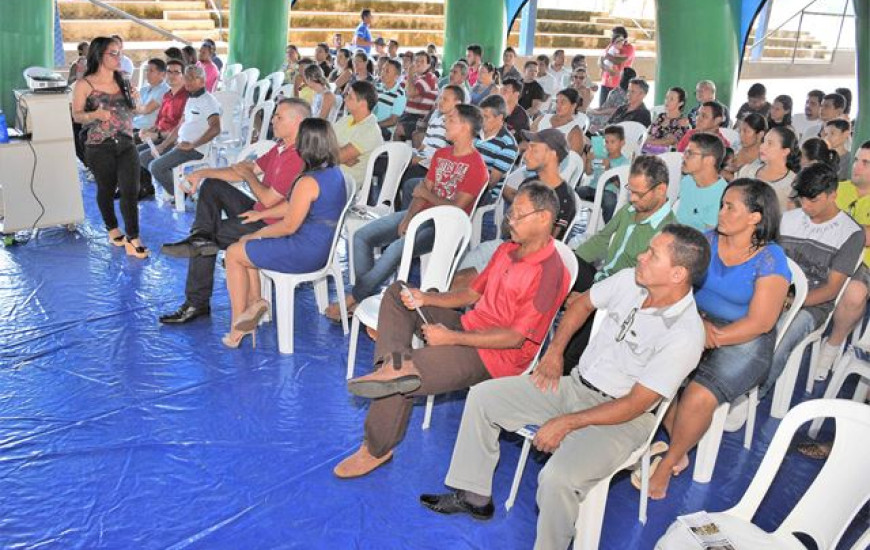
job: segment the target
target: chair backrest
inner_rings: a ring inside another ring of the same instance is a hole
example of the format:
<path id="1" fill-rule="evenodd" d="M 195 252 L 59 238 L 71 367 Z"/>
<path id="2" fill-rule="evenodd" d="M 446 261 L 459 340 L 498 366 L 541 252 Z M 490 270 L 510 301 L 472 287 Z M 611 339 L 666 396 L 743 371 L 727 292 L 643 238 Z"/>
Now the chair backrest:
<path id="1" fill-rule="evenodd" d="M 576 192 L 572 192 L 572 196 L 574 200 L 575 208 L 575 214 L 574 218 L 569 225 L 564 234 L 561 242 L 567 243 L 575 226 L 579 224 L 581 217 L 581 210 L 589 204 L 588 202 L 582 201 Z M 588 217 L 587 219 L 587 225 L 588 223 Z"/>
<path id="2" fill-rule="evenodd" d="M 579 272 L 579 263 L 576 255 L 573 250 L 568 245 L 561 241 L 555 241 L 554 243 L 557 251 L 559 253 L 564 265 L 569 272 L 570 278 L 569 285 L 569 289 L 572 288 Z"/>
<path id="3" fill-rule="evenodd" d="M 264 138 L 252 144 L 246 146 L 241 149 L 236 157 L 235 161 L 236 163 L 248 160 L 254 160 L 264 155 L 273 148 L 276 144 L 275 142 Z"/>
<path id="4" fill-rule="evenodd" d="M 787 257 L 787 261 L 792 277 L 792 283 L 795 288 L 795 295 L 792 304 L 787 312 L 783 323 L 777 332 L 775 344 L 775 350 L 781 341 L 786 331 L 802 306 L 806 298 L 808 291 L 808 283 L 805 274 L 795 261 Z"/>
<path id="5" fill-rule="evenodd" d="M 568 184 L 569 188 L 573 189 L 579 181 L 583 174 L 584 168 L 584 163 L 582 158 L 573 150 L 568 152 L 568 156 L 566 157 L 565 166 L 560 171 L 560 175 L 564 181 Z"/>
<path id="6" fill-rule="evenodd" d="M 803 140 L 819 135 L 824 125 L 824 123 L 820 121 L 816 121 L 809 124 L 804 128 L 799 137 Z"/>
<path id="7" fill-rule="evenodd" d="M 246 85 L 246 89 L 251 86 L 255 85 L 259 78 L 260 70 L 257 68 L 252 67 L 244 70 L 239 74 L 245 74 L 247 79 Z"/>
<path id="8" fill-rule="evenodd" d="M 505 176 L 500 195 L 494 210 L 494 223 L 497 230 L 501 227 L 504 215 L 504 201 L 503 197 L 504 189 L 508 187 L 517 190 L 525 178 L 525 171 L 522 165 L 515 164 L 514 169 Z M 519 159 L 515 162 L 519 163 Z"/>
<path id="9" fill-rule="evenodd" d="M 335 102 L 331 110 L 328 114 L 327 120 L 331 123 L 335 123 L 340 116 L 344 100 L 343 96 L 339 94 L 334 94 Z"/>
<path id="10" fill-rule="evenodd" d="M 269 98 L 273 99 L 277 91 L 283 84 L 286 76 L 283 71 L 277 71 L 270 74 L 266 77 L 270 82 L 270 88 L 272 92 L 272 96 Z"/>
<path id="11" fill-rule="evenodd" d="M 666 111 L 666 107 L 662 104 L 663 105 L 656 105 L 654 106 L 650 109 L 651 117 L 654 121 L 658 116 Z"/>
<path id="12" fill-rule="evenodd" d="M 752 481 L 738 504 L 724 513 L 746 520 L 751 520 L 768 491 L 797 432 L 803 425 L 817 418 L 833 418 L 835 422 L 835 436 L 830 454 L 810 486 L 774 533 L 778 537 L 793 543 L 797 540 L 792 533 L 804 533 L 813 539 L 817 548 L 835 548 L 843 533 L 870 495 L 870 476 L 863 475 L 870 460 L 870 406 L 845 399 L 813 399 L 796 405 L 783 418 Z"/>
<path id="13" fill-rule="evenodd" d="M 275 102 L 271 100 L 267 100 L 261 104 L 257 105 L 251 113 L 250 117 L 250 121 L 244 145 L 245 146 L 255 143 L 254 137 L 258 141 L 265 139 L 267 131 L 275 106 Z M 255 125 L 257 117 L 262 114 L 259 125 Z"/>
<path id="14" fill-rule="evenodd" d="M 341 235 L 342 235 L 344 223 L 348 212 L 353 203 L 354 198 L 353 193 L 355 186 L 352 181 L 348 181 L 348 176 L 343 173 L 347 200 L 338 219 L 332 242 L 330 246 L 329 259 L 324 269 L 328 269 L 333 262 L 337 262 L 336 254 Z"/>
<path id="15" fill-rule="evenodd" d="M 220 121 L 222 133 L 226 133 L 231 139 L 235 140 L 239 138 L 241 129 L 240 121 L 242 106 L 242 98 L 238 93 L 230 90 L 220 90 L 213 93 L 220 106 Z"/>
<path id="16" fill-rule="evenodd" d="M 591 122 L 588 116 L 584 113 L 577 113 L 574 117 L 575 122 L 579 125 L 581 129 L 584 134 L 588 132 Z"/>
<path id="17" fill-rule="evenodd" d="M 259 69 L 254 68 L 250 68 L 244 70 L 241 74 L 245 74 L 247 78 L 244 91 L 242 94 L 244 100 L 245 112 L 250 111 L 254 104 L 254 95 L 257 87 L 257 83 L 259 75 Z"/>
<path id="18" fill-rule="evenodd" d="M 619 189 L 617 195 L 617 203 L 614 210 L 617 210 L 628 202 L 628 196 L 627 187 L 630 170 L 630 166 L 626 165 L 608 170 L 603 173 L 596 184 L 596 202 L 599 208 L 598 214 L 600 215 L 601 200 L 598 195 L 603 195 L 603 184 L 613 176 L 617 176 L 619 180 Z M 598 220 L 595 216 L 596 213 L 593 209 L 593 219 Z"/>
<path id="19" fill-rule="evenodd" d="M 735 152 L 739 150 L 741 145 L 739 131 L 734 129 L 725 127 L 721 127 L 718 132 L 727 140 L 731 147 Z"/>
<path id="20" fill-rule="evenodd" d="M 551 114 L 543 114 L 538 122 L 538 131 L 543 131 L 541 130 L 549 129 L 552 127 L 550 122 L 553 115 Z"/>
<path id="21" fill-rule="evenodd" d="M 375 164 L 379 156 L 387 154 L 387 168 L 382 181 L 376 205 L 388 205 L 390 212 L 394 211 L 396 196 L 402 175 L 410 163 L 413 151 L 410 145 L 404 142 L 387 142 L 374 149 L 368 160 L 365 178 L 360 191 L 357 195 L 356 204 L 365 205 L 368 199 L 372 183 Z"/>
<path id="22" fill-rule="evenodd" d="M 622 149 L 622 154 L 628 158 L 632 158 L 640 149 L 647 130 L 642 124 L 632 121 L 626 121 L 617 124 L 623 128 L 625 136 L 625 144 Z"/>
<path id="23" fill-rule="evenodd" d="M 683 154 L 678 152 L 665 152 L 657 156 L 664 161 L 668 168 L 669 172 L 668 192 L 667 193 L 668 198 L 673 204 L 679 197 L 680 184 L 682 176 L 682 168 Z"/>
<path id="24" fill-rule="evenodd" d="M 233 63 L 231 64 L 227 64 L 224 66 L 223 77 L 224 80 L 227 81 L 232 78 L 239 74 L 243 69 L 242 65 L 238 63 Z"/>
<path id="25" fill-rule="evenodd" d="M 277 101 L 282 98 L 291 98 L 295 96 L 294 83 L 289 83 L 281 86 L 276 89 L 275 93 L 273 93 L 272 98 Z"/>
<path id="26" fill-rule="evenodd" d="M 430 220 L 434 223 L 435 233 L 430 260 L 421 274 L 421 288 L 425 290 L 434 289 L 441 291 L 447 290 L 460 257 L 470 241 L 472 228 L 470 218 L 461 208 L 446 205 L 429 208 L 419 213 L 411 220 L 405 237 L 403 251 L 397 276 L 398 280 L 407 281 L 413 257 L 414 237 L 420 226 Z"/>
<path id="27" fill-rule="evenodd" d="M 224 88 L 225 91 L 238 93 L 240 97 L 243 97 L 247 86 L 248 77 L 246 73 L 240 73 L 228 78 L 226 86 Z"/>
<path id="28" fill-rule="evenodd" d="M 254 104 L 257 105 L 261 104 L 265 102 L 269 91 L 271 87 L 271 80 L 267 78 L 257 81 L 255 85 L 254 96 Z"/>

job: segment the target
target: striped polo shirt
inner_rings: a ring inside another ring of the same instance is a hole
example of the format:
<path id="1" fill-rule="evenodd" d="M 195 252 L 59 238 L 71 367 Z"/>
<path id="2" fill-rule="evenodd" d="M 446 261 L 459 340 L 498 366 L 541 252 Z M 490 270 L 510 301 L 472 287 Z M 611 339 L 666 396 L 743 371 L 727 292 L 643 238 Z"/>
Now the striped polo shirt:
<path id="1" fill-rule="evenodd" d="M 419 116 L 425 116 L 431 111 L 435 104 L 438 94 L 437 79 L 432 71 L 427 71 L 415 79 L 413 84 L 417 94 L 414 98 L 407 101 L 406 113 Z"/>
<path id="2" fill-rule="evenodd" d="M 518 154 L 518 146 L 516 140 L 508 129 L 503 125 L 494 137 L 486 139 L 477 139 L 474 144 L 475 148 L 482 154 L 488 170 L 494 169 L 506 175 L 515 162 Z M 493 200 L 497 199 L 504 181 L 504 177 L 497 183 L 491 191 Z"/>
<path id="3" fill-rule="evenodd" d="M 405 91 L 398 80 L 392 88 L 387 89 L 383 82 L 378 81 L 376 85 L 376 90 L 378 94 L 378 102 L 373 111 L 379 123 L 394 115 L 398 117 L 402 115 L 406 106 L 406 96 Z"/>

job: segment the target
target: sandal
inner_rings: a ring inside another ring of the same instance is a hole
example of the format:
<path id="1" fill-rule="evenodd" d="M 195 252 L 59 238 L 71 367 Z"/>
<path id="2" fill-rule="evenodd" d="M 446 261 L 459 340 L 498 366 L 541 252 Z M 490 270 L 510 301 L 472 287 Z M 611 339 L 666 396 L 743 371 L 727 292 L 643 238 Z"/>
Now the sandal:
<path id="1" fill-rule="evenodd" d="M 233 330 L 241 332 L 248 332 L 255 330 L 263 316 L 269 311 L 269 303 L 264 299 L 259 299 L 246 309 L 239 317 L 233 325 Z"/>
<path id="2" fill-rule="evenodd" d="M 133 244 L 132 240 L 126 236 L 124 245 L 126 250 L 127 255 L 135 257 L 139 259 L 145 259 L 150 255 L 150 251 L 146 247 L 141 244 L 137 246 Z"/>
<path id="3" fill-rule="evenodd" d="M 823 460 L 827 459 L 831 452 L 832 444 L 830 443 L 804 442 L 806 443 L 798 444 L 796 448 L 799 453 L 812 459 L 819 460 Z"/>
<path id="4" fill-rule="evenodd" d="M 117 247 L 121 247 L 125 246 L 125 238 L 123 234 L 117 228 L 109 231 L 108 235 L 108 239 L 111 244 Z M 117 231 L 117 235 L 113 236 L 111 231 Z"/>

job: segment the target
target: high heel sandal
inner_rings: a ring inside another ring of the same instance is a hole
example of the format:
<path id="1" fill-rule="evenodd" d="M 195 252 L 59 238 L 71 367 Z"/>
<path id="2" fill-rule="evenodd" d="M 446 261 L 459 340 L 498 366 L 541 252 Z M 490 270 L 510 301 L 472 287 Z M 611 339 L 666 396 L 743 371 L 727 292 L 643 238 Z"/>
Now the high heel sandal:
<path id="1" fill-rule="evenodd" d="M 250 334 L 252 338 L 252 348 L 256 348 L 256 329 L 248 331 L 241 332 L 239 338 L 233 339 L 232 337 L 232 333 L 227 333 L 223 336 L 222 341 L 223 345 L 231 349 L 238 349 L 244 338 Z"/>
<path id="2" fill-rule="evenodd" d="M 269 303 L 263 299 L 259 299 L 250 306 L 241 314 L 233 325 L 233 330 L 244 332 L 248 332 L 254 330 L 258 326 L 261 319 L 269 311 Z"/>
<path id="3" fill-rule="evenodd" d="M 131 239 L 126 236 L 124 244 L 127 255 L 135 257 L 139 259 L 144 259 L 149 256 L 150 252 L 146 247 L 141 245 L 137 246 L 133 244 Z"/>
<path id="4" fill-rule="evenodd" d="M 108 239 L 111 244 L 117 247 L 125 247 L 125 238 L 123 234 L 119 231 L 117 236 L 112 236 L 111 231 L 108 235 Z"/>

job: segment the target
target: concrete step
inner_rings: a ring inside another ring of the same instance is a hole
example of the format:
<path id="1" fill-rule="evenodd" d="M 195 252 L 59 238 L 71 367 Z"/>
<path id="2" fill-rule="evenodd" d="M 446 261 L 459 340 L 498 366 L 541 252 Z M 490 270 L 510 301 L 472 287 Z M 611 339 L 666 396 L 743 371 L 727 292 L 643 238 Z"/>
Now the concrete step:
<path id="1" fill-rule="evenodd" d="M 437 2 L 414 0 L 304 0 L 297 3 L 299 8 L 308 11 L 344 12 L 356 14 L 358 23 L 358 15 L 363 8 L 373 9 L 376 19 L 382 14 L 443 14 L 444 7 L 443 2 Z"/>
<path id="2" fill-rule="evenodd" d="M 399 29 L 442 30 L 444 29 L 444 16 L 439 14 L 415 14 L 411 17 L 407 14 L 377 14 L 376 25 L 373 34 L 389 38 L 391 31 Z M 290 18 L 291 27 L 297 29 L 329 28 L 333 27 L 355 29 L 359 19 L 359 14 L 335 12 L 318 13 L 307 11 L 303 12 L 292 11 Z"/>
<path id="3" fill-rule="evenodd" d="M 137 1 L 106 1 L 107 4 L 127 12 L 134 16 L 145 19 L 162 19 L 164 10 L 207 10 L 207 3 L 203 0 L 163 0 L 159 2 L 144 0 Z M 62 19 L 110 19 L 117 18 L 117 16 L 96 5 L 78 0 L 58 0 L 58 9 Z"/>
<path id="4" fill-rule="evenodd" d="M 72 20 L 62 21 L 61 25 L 64 38 L 67 41 L 91 40 L 94 36 L 116 34 L 123 36 L 126 41 L 136 41 L 167 40 L 162 35 L 133 21 L 121 19 L 114 19 L 110 20 Z M 195 35 L 197 41 L 203 37 L 217 34 L 214 23 L 211 19 L 198 21 L 167 21 L 160 19 L 148 22 L 177 36 L 185 38 Z"/>
<path id="5" fill-rule="evenodd" d="M 186 21 L 192 20 L 211 19 L 216 18 L 216 14 L 210 11 L 201 9 L 195 10 L 164 10 L 163 15 L 163 20 Z"/>

